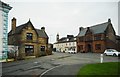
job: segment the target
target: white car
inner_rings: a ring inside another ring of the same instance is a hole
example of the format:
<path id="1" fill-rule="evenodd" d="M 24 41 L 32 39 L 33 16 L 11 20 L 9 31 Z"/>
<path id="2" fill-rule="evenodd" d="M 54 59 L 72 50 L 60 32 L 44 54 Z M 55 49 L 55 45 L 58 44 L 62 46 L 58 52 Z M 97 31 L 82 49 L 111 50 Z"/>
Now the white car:
<path id="1" fill-rule="evenodd" d="M 119 56 L 120 56 L 120 52 L 116 51 L 118 50 L 112 49 L 106 49 L 104 53 L 106 55 Z"/>
<path id="2" fill-rule="evenodd" d="M 69 49 L 68 53 L 74 53 L 72 54 L 78 53 L 76 51 L 70 50 Z"/>

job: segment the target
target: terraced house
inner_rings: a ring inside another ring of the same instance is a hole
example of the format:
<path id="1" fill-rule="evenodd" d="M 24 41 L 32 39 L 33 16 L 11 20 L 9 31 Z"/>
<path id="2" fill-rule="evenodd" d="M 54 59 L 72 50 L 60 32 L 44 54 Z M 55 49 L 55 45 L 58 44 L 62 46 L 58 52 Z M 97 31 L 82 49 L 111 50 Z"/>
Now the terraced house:
<path id="1" fill-rule="evenodd" d="M 105 49 L 114 49 L 119 50 L 119 47 L 117 46 L 120 46 L 118 41 L 120 40 L 117 40 L 118 36 L 117 36 L 112 24 L 110 19 L 107 20 L 109 21 L 99 24 L 89 27 L 85 28 L 81 27 L 79 29 L 79 33 L 77 37 L 77 52 L 100 52 L 98 53 L 104 52 Z"/>
<path id="2" fill-rule="evenodd" d="M 33 56 L 38 57 L 43 55 L 47 55 L 49 54 L 48 47 L 48 36 L 45 31 L 45 27 L 41 27 L 41 29 L 35 29 L 33 25 L 30 20 L 26 23 L 16 27 L 16 20 L 14 17 L 12 20 L 12 29 L 8 34 L 8 41 L 9 45 L 14 45 L 18 46 L 18 50 L 19 50 L 18 54 L 18 58 L 25 58 L 29 56 Z"/>

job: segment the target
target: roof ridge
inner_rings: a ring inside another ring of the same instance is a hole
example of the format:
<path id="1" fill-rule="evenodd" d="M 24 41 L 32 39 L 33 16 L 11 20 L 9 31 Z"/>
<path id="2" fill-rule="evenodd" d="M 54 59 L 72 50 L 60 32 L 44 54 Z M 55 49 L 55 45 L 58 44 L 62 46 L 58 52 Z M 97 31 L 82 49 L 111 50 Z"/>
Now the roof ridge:
<path id="1" fill-rule="evenodd" d="M 90 25 L 90 29 L 92 27 L 94 27 L 104 24 L 108 23 L 109 22 L 106 22 L 98 24 L 91 26 Z"/>
<path id="2" fill-rule="evenodd" d="M 28 23 L 23 23 L 25 24 L 22 24 L 18 26 L 16 26 L 16 28 L 19 27 L 26 25 Z"/>
<path id="3" fill-rule="evenodd" d="M 29 21 L 28 21 L 25 23 L 18 26 L 16 26 L 16 28 L 22 26 L 27 25 L 29 23 L 33 24 L 32 23 L 29 18 Z"/>
<path id="4" fill-rule="evenodd" d="M 40 29 L 34 28 L 37 30 L 42 30 Z"/>
<path id="5" fill-rule="evenodd" d="M 105 23 L 98 24 L 91 26 L 89 26 L 90 28 L 98 26 L 103 24 L 110 23 L 108 22 L 103 22 Z M 87 29 L 87 27 L 86 27 L 81 30 L 81 31 Z"/>
<path id="6" fill-rule="evenodd" d="M 97 24 L 89 27 L 93 33 L 94 34 L 100 33 L 104 33 L 104 32 L 109 24 L 109 22 L 105 22 L 103 23 Z M 86 33 L 87 27 L 85 28 L 79 32 L 78 36 L 84 36 Z M 100 30 L 100 28 L 101 28 L 101 29 Z"/>

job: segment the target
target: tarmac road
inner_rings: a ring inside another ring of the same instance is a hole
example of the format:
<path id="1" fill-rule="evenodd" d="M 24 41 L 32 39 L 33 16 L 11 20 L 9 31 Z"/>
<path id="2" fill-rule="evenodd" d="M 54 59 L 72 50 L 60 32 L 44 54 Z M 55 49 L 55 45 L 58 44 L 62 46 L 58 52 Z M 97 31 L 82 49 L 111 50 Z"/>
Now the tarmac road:
<path id="1" fill-rule="evenodd" d="M 58 76 L 63 77 L 67 76 L 66 77 L 70 76 L 68 77 L 76 77 L 78 72 L 82 66 L 83 67 L 85 65 L 91 63 L 89 64 L 94 63 L 100 63 L 100 54 L 98 53 L 87 53 L 85 54 L 79 53 L 75 55 L 64 59 L 64 62 L 60 61 L 62 62 L 58 61 L 59 62 L 62 64 L 65 64 L 58 67 L 52 68 L 54 69 L 49 69 L 46 71 L 42 73 L 40 77 L 49 77 L 47 76 L 53 77 L 57 77 Z M 104 56 L 103 59 L 104 59 L 103 62 L 118 62 L 119 61 L 118 57 L 108 56 Z M 64 63 L 65 62 L 67 63 Z"/>
<path id="2" fill-rule="evenodd" d="M 33 59 L 29 60 L 19 61 L 7 63 L 2 63 L 3 67 L 2 68 L 2 74 L 5 75 L 18 75 L 16 76 L 26 75 L 26 76 L 24 77 L 27 77 L 27 74 L 28 75 L 31 75 L 29 76 L 28 77 L 32 76 L 36 77 L 40 76 L 49 75 L 73 75 L 77 74 L 78 71 L 80 67 L 81 67 L 86 64 L 91 63 L 100 63 L 100 54 L 98 53 L 79 53 L 75 54 L 63 53 L 58 53 L 56 52 L 52 55 L 46 56 Z M 104 56 L 104 58 L 103 62 L 119 62 L 118 57 L 108 56 Z"/>
<path id="3" fill-rule="evenodd" d="M 69 76 L 76 77 L 79 70 L 83 65 L 86 65 L 84 64 L 76 64 L 72 65 L 63 65 L 55 68 L 46 72 L 39 77 L 42 77 L 55 76 L 55 77 L 60 76 L 60 77 Z"/>

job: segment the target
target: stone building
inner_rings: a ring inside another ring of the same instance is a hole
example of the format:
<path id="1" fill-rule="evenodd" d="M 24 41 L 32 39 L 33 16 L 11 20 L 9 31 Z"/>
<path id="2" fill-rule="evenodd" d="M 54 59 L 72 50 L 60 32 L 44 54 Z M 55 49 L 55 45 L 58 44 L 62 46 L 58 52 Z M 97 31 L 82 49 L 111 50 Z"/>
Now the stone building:
<path id="1" fill-rule="evenodd" d="M 67 37 L 65 37 L 59 38 L 59 34 L 57 34 L 56 39 L 57 43 L 56 41 L 53 45 L 53 47 L 56 51 L 63 52 L 68 52 L 70 50 L 77 51 L 77 47 L 76 44 L 77 46 L 76 41 L 76 37 L 75 37 L 72 35 L 67 35 Z"/>
<path id="2" fill-rule="evenodd" d="M 7 34 L 8 28 L 8 15 L 9 11 L 13 8 L 12 7 L 5 3 L 1 1 L 0 0 L 0 59 L 5 58 L 7 58 L 8 46 L 8 38 L 7 40 L 8 32 Z M 1 56 L 2 53 L 4 55 Z"/>
<path id="3" fill-rule="evenodd" d="M 85 28 L 81 27 L 79 29 L 79 33 L 77 37 L 77 52 L 96 52 L 100 53 L 104 52 L 105 49 L 111 49 L 109 48 L 113 49 L 117 49 L 118 50 L 117 44 L 118 45 L 116 37 L 116 33 L 114 29 L 110 19 L 109 18 L 107 22 L 96 25 L 89 27 Z"/>
<path id="4" fill-rule="evenodd" d="M 25 58 L 31 56 L 39 57 L 40 56 L 44 55 L 48 55 L 49 51 L 47 51 L 48 49 L 48 36 L 45 31 L 45 27 L 41 27 L 41 29 L 36 29 L 33 25 L 30 20 L 26 23 L 16 27 L 16 20 L 14 17 L 12 20 L 12 29 L 8 34 L 8 41 L 9 45 L 13 45 L 18 46 L 18 51 L 19 49 L 18 56 L 20 58 Z"/>
<path id="5" fill-rule="evenodd" d="M 49 53 L 47 54 L 52 55 L 53 48 L 53 44 L 49 43 L 48 45 L 48 49 Z"/>
<path id="6" fill-rule="evenodd" d="M 120 51 L 120 36 L 117 35 L 116 37 L 117 45 L 117 50 Z"/>

